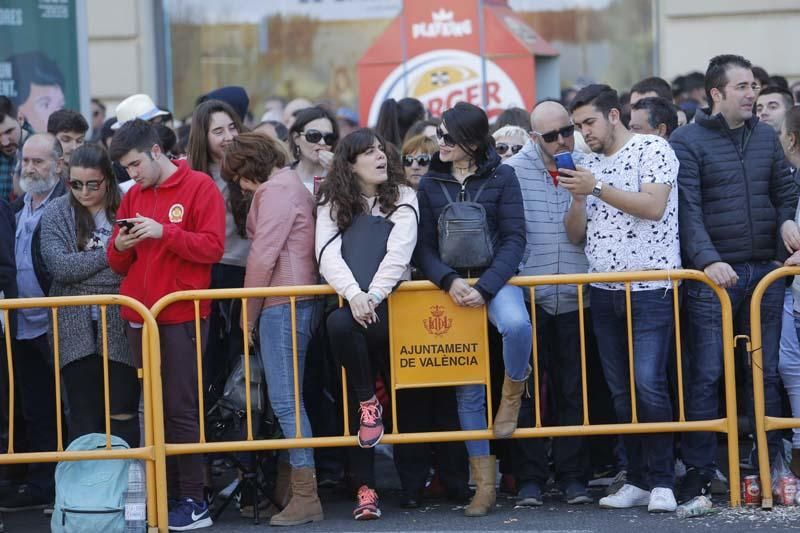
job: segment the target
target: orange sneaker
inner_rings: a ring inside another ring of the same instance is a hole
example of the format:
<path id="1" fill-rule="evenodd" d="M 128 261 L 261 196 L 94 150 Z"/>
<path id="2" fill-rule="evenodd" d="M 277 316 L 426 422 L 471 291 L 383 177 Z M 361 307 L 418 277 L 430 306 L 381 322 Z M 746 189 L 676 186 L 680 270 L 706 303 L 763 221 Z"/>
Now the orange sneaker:
<path id="1" fill-rule="evenodd" d="M 378 496 L 375 490 L 371 489 L 366 485 L 362 485 L 358 490 L 356 506 L 353 512 L 354 519 L 359 521 L 366 520 L 373 520 L 381 517 L 381 512 L 379 506 L 379 501 Z"/>

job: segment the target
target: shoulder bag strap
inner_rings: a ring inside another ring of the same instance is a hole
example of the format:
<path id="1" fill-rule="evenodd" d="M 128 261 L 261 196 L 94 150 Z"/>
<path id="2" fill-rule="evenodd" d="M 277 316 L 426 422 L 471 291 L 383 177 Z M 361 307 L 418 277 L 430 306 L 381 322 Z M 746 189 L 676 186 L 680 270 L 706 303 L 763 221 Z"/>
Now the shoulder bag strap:
<path id="1" fill-rule="evenodd" d="M 321 263 L 321 259 L 322 255 L 328 246 L 337 238 L 341 236 L 342 233 L 343 232 L 339 231 L 333 235 L 324 245 L 320 251 L 320 252 L 317 259 L 318 259 L 317 265 L 319 266 Z"/>

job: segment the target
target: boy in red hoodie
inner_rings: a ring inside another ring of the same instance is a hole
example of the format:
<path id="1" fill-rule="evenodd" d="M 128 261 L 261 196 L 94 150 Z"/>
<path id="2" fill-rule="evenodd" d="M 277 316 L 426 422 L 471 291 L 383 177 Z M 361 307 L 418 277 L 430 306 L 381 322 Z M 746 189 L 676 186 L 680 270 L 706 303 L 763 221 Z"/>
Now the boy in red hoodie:
<path id="1" fill-rule="evenodd" d="M 191 170 L 184 160 L 174 163 L 164 154 L 156 130 L 146 121 L 136 120 L 124 124 L 115 134 L 109 155 L 122 166 L 136 183 L 123 198 L 117 213 L 117 223 L 107 252 L 111 269 L 123 276 L 120 294 L 136 298 L 149 308 L 163 296 L 176 291 L 209 288 L 212 265 L 220 261 L 223 254 L 225 234 L 225 210 L 222 196 L 211 178 L 206 174 Z M 194 306 L 192 302 L 179 302 L 165 309 L 158 317 L 160 337 L 166 441 L 172 443 L 199 443 L 199 427 Z M 169 530 L 182 531 L 212 526 L 212 522 L 203 494 L 203 466 L 201 456 L 180 455 L 168 464 L 168 487 L 170 499 L 176 500 L 169 513 Z M 128 337 L 132 353 L 141 361 L 141 318 L 123 306 L 122 317 L 129 322 Z M 205 347 L 210 301 L 201 302 L 201 345 Z"/>

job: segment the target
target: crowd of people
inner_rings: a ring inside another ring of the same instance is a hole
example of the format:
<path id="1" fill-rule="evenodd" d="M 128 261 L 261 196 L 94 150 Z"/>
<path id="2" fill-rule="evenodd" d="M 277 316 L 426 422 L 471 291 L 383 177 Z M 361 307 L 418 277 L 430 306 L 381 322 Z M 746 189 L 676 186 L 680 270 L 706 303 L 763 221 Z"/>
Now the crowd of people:
<path id="1" fill-rule="evenodd" d="M 296 525 L 324 519 L 320 489 L 340 485 L 353 492 L 355 520 L 380 518 L 374 455 L 396 408 L 400 432 L 487 429 L 487 391 L 483 385 L 397 391 L 397 407 L 389 403 L 388 296 L 406 279 L 429 279 L 460 307 L 487 308 L 491 329 L 493 440 L 395 446 L 394 455 L 406 509 L 435 494 L 465 503 L 465 516 L 486 516 L 496 505 L 498 461 L 502 490 L 514 494 L 519 505 L 540 506 L 553 485 L 570 505 L 594 502 L 588 482 L 605 470 L 617 478 L 598 505 L 615 509 L 645 506 L 652 512 L 667 512 L 710 491 L 719 479 L 717 436 L 711 432 L 508 440 L 518 427 L 530 427 L 536 403 L 547 426 L 582 424 L 581 337 L 586 338 L 591 423 L 631 422 L 631 386 L 635 387 L 637 421 L 664 422 L 676 419 L 674 286 L 671 281 L 632 282 L 628 305 L 624 283 L 542 286 L 535 291 L 536 329 L 532 329 L 530 293 L 508 283 L 513 276 L 699 269 L 732 298 L 736 333 L 748 333 L 752 290 L 772 269 L 800 263 L 799 214 L 800 110 L 785 78 L 769 77 L 740 55 L 712 57 L 705 74 L 692 74 L 671 85 L 658 77 L 642 80 L 621 96 L 609 85 L 591 84 L 525 110 L 509 109 L 491 126 L 484 110 L 462 101 L 435 118 L 416 99 L 386 100 L 375 128 L 359 128 L 353 114 L 302 100 L 271 99 L 261 124 L 253 124 L 248 95 L 241 87 L 223 87 L 199 98 L 193 115 L 176 128 L 171 114 L 142 93 L 125 99 L 108 120 L 103 103 L 93 100 L 91 126 L 80 113 L 63 108 L 49 115 L 46 131 L 35 131 L 10 99 L 0 97 L 0 288 L 5 298 L 121 294 L 151 306 L 168 293 L 196 289 L 329 284 L 341 299 L 272 297 L 200 302 L 200 330 L 192 301 L 173 304 L 159 315 L 166 442 L 200 442 L 197 377 L 202 369 L 206 405 L 213 404 L 249 338 L 263 365 L 271 411 L 284 438 L 342 434 L 341 370 L 346 370 L 350 430 L 359 445 L 343 449 L 293 449 L 277 457 L 275 489 L 269 500 L 242 495 L 243 516 L 263 507 L 273 525 Z M 2 417 L 19 417 L 15 451 L 56 450 L 54 364 L 59 364 L 68 440 L 105 429 L 103 345 L 107 343 L 111 431 L 132 446 L 140 444 L 142 318 L 126 307 L 74 306 L 58 312 L 58 361 L 53 359 L 53 329 L 48 309 L 25 309 L 9 314 L 18 414 L 2 408 Z M 689 280 L 680 290 L 686 419 L 718 418 L 723 345 L 720 303 L 710 286 Z M 794 415 L 800 417 L 800 285 L 775 284 L 765 292 L 762 308 L 766 415 L 781 416 L 784 389 Z M 211 526 L 209 462 L 199 455 L 178 455 L 168 461 L 169 529 L 181 531 Z M 2 471 L 0 511 L 48 506 L 54 499 L 54 464 Z M 536 341 L 543 386 L 534 394 L 531 352 Z M 800 433 L 794 433 L 791 467 L 800 475 Z M 782 434 L 769 433 L 770 458 L 779 453 Z M 196 368 L 197 345 L 203 347 L 203 369 Z M 629 338 L 633 343 L 633 377 L 629 376 Z M 300 383 L 299 412 L 295 406 L 295 379 Z"/>

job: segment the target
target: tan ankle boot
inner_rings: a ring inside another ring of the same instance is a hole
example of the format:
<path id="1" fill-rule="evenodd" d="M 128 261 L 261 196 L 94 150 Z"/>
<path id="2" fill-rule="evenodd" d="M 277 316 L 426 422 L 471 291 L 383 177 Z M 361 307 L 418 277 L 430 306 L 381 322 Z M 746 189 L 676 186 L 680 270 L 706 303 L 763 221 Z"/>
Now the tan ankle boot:
<path id="1" fill-rule="evenodd" d="M 282 510 L 288 503 L 292 496 L 291 476 L 292 472 L 292 468 L 290 464 L 279 461 L 278 464 L 275 486 L 274 497 L 273 495 L 274 501 Z"/>
<path id="2" fill-rule="evenodd" d="M 272 517 L 270 521 L 270 526 L 291 526 L 320 521 L 324 519 L 321 503 L 318 497 L 315 471 L 314 467 L 291 469 L 291 479 L 292 497 L 282 512 Z"/>
<path id="3" fill-rule="evenodd" d="M 495 504 L 496 500 L 496 489 L 495 485 L 496 473 L 496 460 L 495 456 L 480 456 L 469 458 L 471 476 L 476 485 L 476 492 L 469 504 L 465 509 L 464 516 L 471 517 L 480 517 L 485 516 L 491 511 Z"/>
<path id="4" fill-rule="evenodd" d="M 500 404 L 494 420 L 493 430 L 495 438 L 509 438 L 517 428 L 518 418 L 521 402 L 521 396 L 524 391 L 527 377 L 520 381 L 513 381 L 505 374 L 502 389 L 502 394 Z"/>

